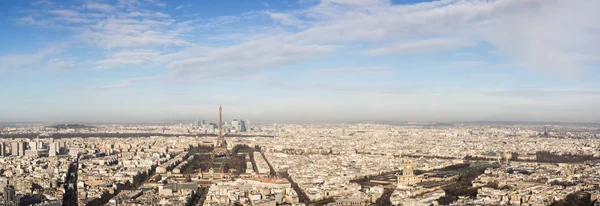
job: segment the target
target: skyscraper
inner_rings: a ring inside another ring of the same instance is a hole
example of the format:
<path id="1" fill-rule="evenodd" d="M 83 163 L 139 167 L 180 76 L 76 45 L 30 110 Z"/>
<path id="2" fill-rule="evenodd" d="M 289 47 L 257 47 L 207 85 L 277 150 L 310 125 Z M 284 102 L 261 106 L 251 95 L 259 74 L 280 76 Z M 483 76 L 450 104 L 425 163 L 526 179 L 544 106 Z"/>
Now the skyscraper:
<path id="1" fill-rule="evenodd" d="M 16 156 L 23 156 L 24 154 L 24 148 L 25 150 L 24 143 L 22 142 L 12 142 L 11 145 L 11 155 Z"/>
<path id="2" fill-rule="evenodd" d="M 12 156 L 16 156 L 20 155 L 18 153 L 18 143 L 16 142 L 12 142 L 11 145 L 11 154 Z"/>
<path id="3" fill-rule="evenodd" d="M 5 146 L 3 142 L 0 142 L 0 157 L 6 156 L 5 155 Z"/>
<path id="4" fill-rule="evenodd" d="M 236 131 L 240 131 L 239 121 L 237 119 L 233 119 L 232 124 L 231 122 L 232 126 L 231 124 L 231 129 Z"/>
<path id="5" fill-rule="evenodd" d="M 24 144 L 26 143 L 22 142 L 19 142 L 18 145 L 18 152 L 19 156 L 23 156 L 25 152 L 25 146 Z"/>
<path id="6" fill-rule="evenodd" d="M 38 146 L 37 142 L 28 142 L 29 149 L 32 150 L 36 151 L 38 150 Z"/>
<path id="7" fill-rule="evenodd" d="M 251 131 L 251 128 L 249 119 L 246 119 L 245 125 L 246 123 L 246 129 L 247 131 Z"/>
<path id="8" fill-rule="evenodd" d="M 239 120 L 239 130 L 237 131 L 241 132 L 245 132 L 247 131 L 246 122 L 243 120 Z"/>
<path id="9" fill-rule="evenodd" d="M 20 204 L 20 196 L 16 195 L 16 193 L 14 187 L 7 184 L 8 185 L 4 188 L 3 199 L 4 206 L 19 206 Z"/>
<path id="10" fill-rule="evenodd" d="M 58 143 L 56 142 L 52 142 L 49 144 L 48 153 L 50 157 L 55 156 L 58 154 Z"/>

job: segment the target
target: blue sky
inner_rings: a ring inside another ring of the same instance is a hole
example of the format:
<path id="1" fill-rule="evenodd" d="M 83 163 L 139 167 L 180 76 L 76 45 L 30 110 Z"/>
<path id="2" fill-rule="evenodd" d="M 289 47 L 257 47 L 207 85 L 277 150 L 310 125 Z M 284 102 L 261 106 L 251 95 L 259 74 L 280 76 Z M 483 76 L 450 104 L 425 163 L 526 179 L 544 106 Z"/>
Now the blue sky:
<path id="1" fill-rule="evenodd" d="M 201 119 L 214 120 L 216 108 L 223 103 L 226 118 L 245 118 L 265 122 L 346 121 L 363 120 L 438 121 L 474 121 L 478 120 L 600 122 L 600 46 L 600 26 L 594 21 L 600 18 L 600 2 L 583 0 L 454 0 L 428 1 L 345 0 L 231 1 L 214 0 L 192 1 L 124 0 L 29 1 L 2 1 L 0 8 L 0 97 L 0 121 L 51 121 L 142 122 Z"/>

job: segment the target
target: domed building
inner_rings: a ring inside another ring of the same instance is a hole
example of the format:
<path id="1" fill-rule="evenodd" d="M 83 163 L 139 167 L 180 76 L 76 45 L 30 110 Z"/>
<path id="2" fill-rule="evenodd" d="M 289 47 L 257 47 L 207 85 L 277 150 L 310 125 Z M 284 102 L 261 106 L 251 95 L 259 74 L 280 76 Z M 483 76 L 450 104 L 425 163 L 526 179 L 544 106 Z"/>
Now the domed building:
<path id="1" fill-rule="evenodd" d="M 421 175 L 415 176 L 411 162 L 407 159 L 404 164 L 403 166 L 402 175 L 398 175 L 398 185 L 409 186 L 416 185 L 416 184 L 421 182 L 422 181 L 422 177 Z"/>

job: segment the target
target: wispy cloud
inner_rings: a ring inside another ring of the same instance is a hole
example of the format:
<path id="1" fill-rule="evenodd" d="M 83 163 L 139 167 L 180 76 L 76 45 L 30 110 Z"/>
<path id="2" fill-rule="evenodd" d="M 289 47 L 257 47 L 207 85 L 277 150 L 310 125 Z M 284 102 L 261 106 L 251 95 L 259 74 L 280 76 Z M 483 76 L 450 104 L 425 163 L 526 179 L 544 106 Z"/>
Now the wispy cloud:
<path id="1" fill-rule="evenodd" d="M 79 13 L 75 11 L 71 10 L 64 9 L 61 9 L 57 10 L 49 10 L 48 13 L 64 16 L 68 16 L 72 17 L 74 16 L 78 16 Z"/>
<path id="2" fill-rule="evenodd" d="M 264 13 L 276 22 L 280 23 L 284 25 L 299 27 L 305 27 L 309 25 L 309 22 L 298 19 L 295 15 L 286 13 L 280 13 L 268 11 L 265 11 Z"/>
<path id="3" fill-rule="evenodd" d="M 74 67 L 75 65 L 74 61 L 57 59 L 51 59 L 46 62 L 45 69 L 49 70 L 58 71 L 62 71 L 70 69 Z"/>
<path id="4" fill-rule="evenodd" d="M 62 52 L 61 46 L 52 46 L 54 47 L 49 47 L 32 54 L 26 54 L 10 55 L 0 56 L 0 65 L 2 65 L 0 68 L 0 72 L 11 72 L 26 68 L 28 66 L 38 64 L 43 62 L 47 58 L 52 55 L 54 55 Z"/>
<path id="5" fill-rule="evenodd" d="M 188 44 L 188 42 L 180 38 L 180 34 L 176 30 L 172 31 L 166 31 L 173 20 L 154 20 L 132 19 L 120 19 L 111 17 L 83 31 L 78 37 L 82 40 L 102 48 L 118 48 L 123 47 L 128 48 L 144 46 L 177 45 L 179 46 Z"/>
<path id="6" fill-rule="evenodd" d="M 373 49 L 365 51 L 368 54 L 399 54 L 418 53 L 453 50 L 465 47 L 475 46 L 476 42 L 455 39 L 435 38 L 437 39 L 418 40 L 414 41 L 398 42 L 391 45 Z"/>
<path id="7" fill-rule="evenodd" d="M 334 51 L 334 47 L 329 46 L 296 44 L 279 39 L 272 37 L 245 42 L 237 45 L 209 50 L 203 54 L 199 54 L 195 57 L 177 60 L 167 64 L 170 76 L 179 79 L 196 80 L 196 81 L 208 78 L 249 75 L 265 70 L 276 69 L 284 65 L 312 59 L 330 53 Z"/>
<path id="8" fill-rule="evenodd" d="M 142 77 L 130 78 L 123 80 L 120 82 L 112 84 L 101 85 L 95 86 L 86 87 L 87 89 L 100 90 L 113 89 L 124 88 L 129 87 L 139 82 L 140 82 L 157 79 L 159 77 L 153 76 L 145 76 L 147 77 Z"/>
<path id="9" fill-rule="evenodd" d="M 175 24 L 176 21 L 167 14 L 160 12 L 147 9 L 142 9 L 137 6 L 156 6 L 162 2 L 147 0 L 140 1 L 134 0 L 122 0 L 115 6 L 103 3 L 89 1 L 84 3 L 75 9 L 64 9 L 65 5 L 51 5 L 46 15 L 35 13 L 30 13 L 26 16 L 17 19 L 18 23 L 64 30 L 69 31 L 73 33 L 72 40 L 90 44 L 97 47 L 109 49 L 114 48 L 134 48 L 148 46 L 182 46 L 189 43 L 182 38 L 185 25 Z M 90 11 L 84 12 L 80 9 L 86 9 Z"/>
<path id="10" fill-rule="evenodd" d="M 45 0 L 41 0 L 37 1 L 34 1 L 30 4 L 34 6 L 43 5 L 50 5 L 54 4 L 54 2 Z"/>
<path id="11" fill-rule="evenodd" d="M 318 90 L 338 92 L 354 92 L 367 93 L 390 94 L 399 94 L 418 93 L 422 92 L 426 87 L 422 86 L 412 85 L 372 85 L 350 84 L 317 83 L 305 84 L 296 84 L 285 82 L 279 81 L 275 79 L 259 76 L 252 79 L 259 84 L 272 89 L 295 90 Z"/>
<path id="12" fill-rule="evenodd" d="M 174 9 L 177 10 L 178 10 L 186 8 L 193 6 L 192 5 L 188 3 L 189 4 L 183 4 L 179 5 Z"/>
<path id="13" fill-rule="evenodd" d="M 334 68 L 326 69 L 312 70 L 311 73 L 316 74 L 344 74 L 363 73 L 373 73 L 384 72 L 388 72 L 393 71 L 389 68 L 383 67 L 359 67 L 355 68 Z"/>
<path id="14" fill-rule="evenodd" d="M 512 89 L 492 91 L 486 93 L 487 95 L 494 96 L 504 96 L 525 97 L 552 97 L 577 96 L 600 96 L 600 90 L 576 89 L 552 89 L 530 88 L 519 88 L 517 89 Z"/>
<path id="15" fill-rule="evenodd" d="M 99 65 L 95 68 L 100 69 L 105 69 L 125 66 L 132 65 L 139 65 L 147 63 L 157 59 L 161 55 L 157 51 L 141 49 L 136 50 L 126 50 L 120 51 L 110 54 L 108 58 L 96 61 L 96 63 Z"/>
<path id="16" fill-rule="evenodd" d="M 419 92 L 419 90 L 423 89 L 422 87 L 412 86 L 384 85 L 386 86 L 361 85 L 339 84 L 321 83 L 315 84 L 310 87 L 323 90 L 347 92 L 362 92 L 371 93 L 392 94 L 403 94 Z"/>
<path id="17" fill-rule="evenodd" d="M 328 43 L 337 42 L 371 42 L 377 44 L 383 42 L 397 42 L 389 46 L 367 50 L 368 54 L 402 54 L 420 52 L 446 51 L 485 43 L 495 48 L 501 54 L 511 57 L 529 68 L 557 72 L 578 72 L 590 65 L 590 56 L 600 56 L 600 49 L 589 46 L 591 42 L 600 42 L 600 37 L 596 35 L 599 29 L 592 24 L 583 22 L 600 18 L 600 14 L 593 9 L 600 6 L 600 1 L 569 1 L 565 0 L 549 1 L 524 0 L 482 1 L 471 0 L 463 1 L 451 0 L 428 2 L 415 4 L 393 5 L 388 1 L 371 0 L 367 1 L 348 1 L 326 0 L 308 9 L 286 13 L 300 19 L 310 19 L 312 26 L 295 34 L 291 37 L 299 41 Z M 418 40 L 424 37 L 433 37 L 432 39 Z M 464 39 L 475 40 L 475 42 L 464 41 Z M 277 21 L 276 15 L 273 19 Z M 572 34 L 577 34 L 575 38 Z"/>
<path id="18" fill-rule="evenodd" d="M 456 62 L 452 62 L 449 66 L 456 67 L 484 67 L 488 65 L 488 63 L 483 61 L 454 61 Z"/>
<path id="19" fill-rule="evenodd" d="M 89 2 L 85 4 L 85 8 L 89 9 L 90 10 L 95 10 L 105 12 L 112 12 L 114 9 L 115 8 L 108 4 L 99 3 L 95 2 Z"/>

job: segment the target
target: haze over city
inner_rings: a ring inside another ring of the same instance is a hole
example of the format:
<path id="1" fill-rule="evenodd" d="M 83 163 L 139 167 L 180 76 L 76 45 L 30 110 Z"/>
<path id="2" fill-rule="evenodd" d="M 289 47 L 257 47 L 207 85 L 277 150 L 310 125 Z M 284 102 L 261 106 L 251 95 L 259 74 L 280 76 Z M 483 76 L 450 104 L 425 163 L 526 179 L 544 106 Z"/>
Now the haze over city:
<path id="1" fill-rule="evenodd" d="M 218 104 L 228 105 L 227 118 L 242 117 L 264 122 L 300 122 L 380 120 L 413 121 L 484 121 L 591 122 L 600 122 L 599 43 L 597 20 L 600 16 L 598 1 L 536 0 L 446 0 L 438 1 L 392 0 L 205 1 L 108 0 L 104 1 L 3 1 L 0 10 L 0 45 L 0 122 L 152 122 L 214 118 L 213 112 Z"/>
<path id="2" fill-rule="evenodd" d="M 441 206 L 600 206 L 600 14 L 600 0 L 161 0 L 5 0 L 0 2 L 0 206 Z"/>

